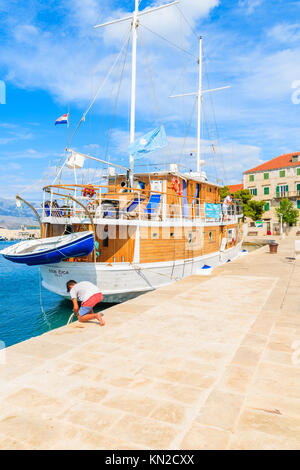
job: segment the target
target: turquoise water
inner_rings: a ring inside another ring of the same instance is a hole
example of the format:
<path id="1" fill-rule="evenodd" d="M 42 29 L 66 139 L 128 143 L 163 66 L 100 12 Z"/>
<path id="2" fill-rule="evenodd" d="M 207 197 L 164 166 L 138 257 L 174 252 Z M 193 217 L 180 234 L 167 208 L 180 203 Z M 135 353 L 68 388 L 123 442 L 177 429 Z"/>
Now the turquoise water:
<path id="1" fill-rule="evenodd" d="M 6 347 L 36 336 L 40 335 L 50 330 L 57 328 L 66 324 L 72 312 L 72 302 L 42 288 L 42 303 L 45 314 L 42 313 L 40 305 L 39 272 L 38 267 L 18 264 L 7 261 L 4 257 L 0 255 L 0 341 L 4 342 Z M 0 251 L 13 243 L 11 242 L 0 242 Z M 96 311 L 102 310 L 108 307 L 108 304 L 101 304 L 101 308 L 97 308 Z"/>

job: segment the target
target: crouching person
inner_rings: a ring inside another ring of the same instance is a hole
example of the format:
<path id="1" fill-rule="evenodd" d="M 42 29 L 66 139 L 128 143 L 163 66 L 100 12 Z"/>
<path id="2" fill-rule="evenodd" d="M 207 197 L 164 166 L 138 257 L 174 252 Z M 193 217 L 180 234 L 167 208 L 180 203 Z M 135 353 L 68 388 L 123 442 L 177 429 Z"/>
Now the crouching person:
<path id="1" fill-rule="evenodd" d="M 91 282 L 85 281 L 77 283 L 77 282 L 73 280 L 69 280 L 66 285 L 67 290 L 70 294 L 71 298 L 73 302 L 73 311 L 78 317 L 79 322 L 86 322 L 93 319 L 97 319 L 103 327 L 105 323 L 102 317 L 101 313 L 94 313 L 93 307 L 103 299 L 103 295 L 99 290 L 96 285 L 92 284 Z M 78 306 L 78 301 L 81 301 L 81 307 Z"/>

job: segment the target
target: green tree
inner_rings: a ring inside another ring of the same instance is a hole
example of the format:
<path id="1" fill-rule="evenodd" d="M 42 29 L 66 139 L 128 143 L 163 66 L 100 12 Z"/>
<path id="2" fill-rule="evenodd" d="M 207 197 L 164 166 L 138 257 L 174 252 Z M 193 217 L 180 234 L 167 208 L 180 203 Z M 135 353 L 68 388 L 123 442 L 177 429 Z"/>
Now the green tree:
<path id="1" fill-rule="evenodd" d="M 234 194 L 234 198 L 239 200 L 242 202 L 243 206 L 244 204 L 247 205 L 248 203 L 252 198 L 252 196 L 249 190 L 248 189 L 245 189 L 237 191 Z"/>
<path id="2" fill-rule="evenodd" d="M 265 208 L 265 201 L 260 201 L 250 200 L 246 206 L 246 214 L 244 211 L 244 215 L 251 218 L 254 221 L 260 220 L 265 211 L 264 206 Z"/>
<path id="3" fill-rule="evenodd" d="M 294 208 L 294 204 L 287 198 L 285 198 L 280 201 L 280 203 L 279 207 L 275 209 L 279 221 L 280 223 L 281 215 L 282 213 L 282 222 L 285 223 L 289 224 L 291 226 L 296 224 L 299 217 L 299 212 L 298 210 Z"/>
<path id="4" fill-rule="evenodd" d="M 222 201 L 226 198 L 225 197 L 229 195 L 230 194 L 230 190 L 228 186 L 223 186 L 225 187 L 220 188 L 220 197 Z"/>
<path id="5" fill-rule="evenodd" d="M 238 191 L 234 193 L 234 199 L 237 199 L 241 201 L 243 207 L 243 211 L 244 217 L 248 217 L 252 219 L 254 221 L 260 220 L 262 216 L 265 211 L 264 209 L 265 205 L 265 201 L 258 201 L 252 200 L 252 195 L 248 189 L 244 189 Z"/>

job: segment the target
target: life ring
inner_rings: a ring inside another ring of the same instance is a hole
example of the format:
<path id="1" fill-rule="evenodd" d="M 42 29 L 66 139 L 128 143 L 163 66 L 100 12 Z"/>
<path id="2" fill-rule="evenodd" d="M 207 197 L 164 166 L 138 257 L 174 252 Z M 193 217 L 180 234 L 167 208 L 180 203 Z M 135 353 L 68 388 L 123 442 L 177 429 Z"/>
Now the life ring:
<path id="1" fill-rule="evenodd" d="M 180 197 L 182 194 L 182 188 L 181 184 L 177 178 L 173 178 L 172 183 L 172 188 Z"/>
<path id="2" fill-rule="evenodd" d="M 95 190 L 93 186 L 91 185 L 87 185 L 82 191 L 84 197 L 88 197 L 92 198 L 95 194 Z"/>

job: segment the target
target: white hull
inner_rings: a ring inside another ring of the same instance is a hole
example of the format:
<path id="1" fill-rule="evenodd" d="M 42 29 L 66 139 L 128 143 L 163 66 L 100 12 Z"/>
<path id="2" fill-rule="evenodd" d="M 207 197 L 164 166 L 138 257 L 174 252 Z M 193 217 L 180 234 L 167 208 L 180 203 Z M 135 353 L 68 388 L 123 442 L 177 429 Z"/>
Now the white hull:
<path id="1" fill-rule="evenodd" d="M 110 266 L 106 263 L 68 262 L 62 262 L 51 265 L 40 266 L 43 281 L 42 283 L 45 288 L 63 297 L 70 298 L 66 291 L 66 282 L 71 279 L 77 282 L 84 281 L 89 281 L 97 285 L 103 294 L 105 302 L 113 303 L 122 302 L 130 299 L 148 291 L 153 290 L 190 275 L 204 273 L 201 269 L 204 265 L 208 265 L 214 268 L 221 264 L 238 257 L 242 251 L 242 243 L 222 252 L 217 252 L 204 255 L 200 257 L 187 260 L 181 260 L 156 263 L 148 263 L 136 265 L 127 263 L 116 263 Z"/>

